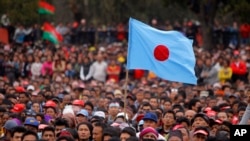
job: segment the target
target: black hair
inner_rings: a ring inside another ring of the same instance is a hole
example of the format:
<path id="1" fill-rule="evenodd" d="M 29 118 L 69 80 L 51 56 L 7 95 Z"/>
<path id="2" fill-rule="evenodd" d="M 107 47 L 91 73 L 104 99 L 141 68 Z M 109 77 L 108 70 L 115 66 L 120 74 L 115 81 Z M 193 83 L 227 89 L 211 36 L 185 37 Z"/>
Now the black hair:
<path id="1" fill-rule="evenodd" d="M 103 130 L 108 127 L 107 126 L 105 123 L 100 122 L 96 122 L 94 125 L 94 127 L 101 127 Z"/>
<path id="2" fill-rule="evenodd" d="M 42 131 L 42 136 L 46 131 L 50 131 L 53 132 L 54 137 L 55 135 L 55 128 L 51 126 L 49 126 L 45 127 Z"/>
<path id="3" fill-rule="evenodd" d="M 90 136 L 89 140 L 92 140 L 92 135 L 93 127 L 91 123 L 87 122 L 81 122 L 83 123 L 79 123 L 76 128 L 77 132 L 79 128 L 81 125 L 86 125 L 88 128 L 90 132 Z"/>
<path id="4" fill-rule="evenodd" d="M 164 112 L 163 116 L 164 118 L 166 114 L 169 113 L 173 115 L 174 119 L 175 120 L 176 120 L 176 116 L 174 111 L 172 110 L 166 110 L 168 111 Z"/>
<path id="5" fill-rule="evenodd" d="M 176 123 L 181 124 L 183 122 L 185 122 L 189 127 L 191 125 L 190 120 L 186 117 L 181 117 L 177 119 L 176 122 Z"/>
<path id="6" fill-rule="evenodd" d="M 126 133 L 130 135 L 131 136 L 132 136 L 136 137 L 136 133 L 135 129 L 134 129 L 131 127 L 126 127 L 121 131 L 121 135 L 122 133 Z"/>
<path id="7" fill-rule="evenodd" d="M 133 136 L 132 136 L 127 139 L 125 140 L 128 141 L 139 141 L 139 139 L 137 137 Z"/>
<path id="8" fill-rule="evenodd" d="M 57 118 L 54 123 L 54 127 L 57 126 L 65 126 L 67 129 L 69 126 L 68 121 L 62 118 Z"/>
<path id="9" fill-rule="evenodd" d="M 115 127 L 110 126 L 106 128 L 105 129 L 103 132 L 102 138 L 103 140 L 105 136 L 110 136 L 111 138 L 114 137 L 120 137 L 120 132 L 119 128 L 115 128 Z"/>
<path id="10" fill-rule="evenodd" d="M 113 137 L 112 137 L 107 141 L 121 141 L 119 137 L 115 136 Z"/>
<path id="11" fill-rule="evenodd" d="M 94 105 L 89 101 L 87 101 L 84 105 L 84 109 L 86 105 L 87 107 L 87 105 L 91 107 L 92 111 L 94 109 Z"/>
<path id="12" fill-rule="evenodd" d="M 245 111 L 246 109 L 246 107 L 244 106 L 240 106 L 242 107 L 239 107 L 237 112 L 239 113 L 241 111 Z"/>
<path id="13" fill-rule="evenodd" d="M 188 109 L 192 109 L 192 107 L 196 105 L 197 102 L 200 102 L 200 100 L 196 99 L 191 99 L 188 106 Z"/>
<path id="14" fill-rule="evenodd" d="M 14 134 L 17 133 L 25 133 L 27 131 L 25 127 L 21 126 L 18 126 L 14 127 L 11 131 L 11 137 L 14 137 Z"/>
<path id="15" fill-rule="evenodd" d="M 36 132 L 29 130 L 28 130 L 22 135 L 21 140 L 23 141 L 25 137 L 26 136 L 31 135 L 35 137 L 37 141 L 39 139 Z"/>
<path id="16" fill-rule="evenodd" d="M 174 104 L 172 107 L 172 109 L 178 108 L 180 111 L 184 111 L 184 108 L 179 104 Z"/>
<path id="17" fill-rule="evenodd" d="M 61 136 L 57 138 L 56 141 L 60 141 L 64 140 L 69 141 L 75 141 L 72 137 L 68 136 Z"/>

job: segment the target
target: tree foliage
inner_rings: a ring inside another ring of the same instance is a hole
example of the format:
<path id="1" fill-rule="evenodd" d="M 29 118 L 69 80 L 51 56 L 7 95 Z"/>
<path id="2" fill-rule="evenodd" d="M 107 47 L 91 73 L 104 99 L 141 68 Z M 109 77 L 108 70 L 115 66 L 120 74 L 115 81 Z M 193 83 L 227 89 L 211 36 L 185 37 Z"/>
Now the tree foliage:
<path id="1" fill-rule="evenodd" d="M 56 14 L 52 17 L 44 16 L 40 16 L 37 12 L 38 4 L 37 6 L 38 0 L 0 0 L 0 14 L 8 13 L 11 19 L 12 23 L 18 23 L 29 24 L 36 23 L 42 20 L 47 19 L 52 20 L 58 22 L 68 22 L 74 20 L 80 21 L 80 19 L 85 18 L 91 23 L 96 25 L 101 24 L 112 24 L 115 22 L 126 22 L 130 16 L 147 22 L 156 17 L 158 21 L 165 22 L 165 20 L 180 20 L 186 18 L 192 18 L 196 16 L 204 19 L 207 15 L 210 19 L 208 19 L 212 22 L 214 18 L 222 18 L 226 15 L 232 14 L 228 17 L 238 20 L 242 22 L 250 22 L 250 20 L 248 17 L 248 13 L 250 13 L 250 4 L 249 0 L 180 0 L 138 0 L 134 1 L 130 0 L 106 0 L 102 1 L 98 0 L 46 0 L 55 5 L 56 9 Z M 207 9 L 209 13 L 204 14 Z"/>

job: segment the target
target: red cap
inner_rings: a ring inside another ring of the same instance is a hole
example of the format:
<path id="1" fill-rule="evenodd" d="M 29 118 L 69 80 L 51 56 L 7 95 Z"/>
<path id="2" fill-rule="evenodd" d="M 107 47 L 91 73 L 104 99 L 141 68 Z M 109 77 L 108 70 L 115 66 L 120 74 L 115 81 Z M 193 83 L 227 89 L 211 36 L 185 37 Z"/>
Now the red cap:
<path id="1" fill-rule="evenodd" d="M 57 106 L 55 102 L 51 100 L 50 100 L 46 102 L 44 106 L 47 107 L 51 107 L 56 108 L 56 106 Z"/>
<path id="2" fill-rule="evenodd" d="M 143 119 L 144 118 L 144 114 L 139 114 L 136 119 L 136 120 L 139 124 L 139 121 Z"/>
<path id="3" fill-rule="evenodd" d="M 193 135 L 195 135 L 199 133 L 204 135 L 207 136 L 208 134 L 206 131 L 202 130 L 198 130 L 194 132 Z"/>
<path id="4" fill-rule="evenodd" d="M 18 87 L 15 87 L 16 92 L 18 93 L 22 93 L 26 92 L 25 88 L 20 86 L 16 86 Z"/>
<path id="5" fill-rule="evenodd" d="M 23 104 L 15 104 L 13 108 L 12 110 L 11 108 L 11 112 L 16 113 L 20 113 L 24 111 L 25 107 L 25 105 Z"/>
<path id="6" fill-rule="evenodd" d="M 77 99 L 73 101 L 72 104 L 73 105 L 80 106 L 84 106 L 84 104 L 83 100 L 81 100 Z"/>

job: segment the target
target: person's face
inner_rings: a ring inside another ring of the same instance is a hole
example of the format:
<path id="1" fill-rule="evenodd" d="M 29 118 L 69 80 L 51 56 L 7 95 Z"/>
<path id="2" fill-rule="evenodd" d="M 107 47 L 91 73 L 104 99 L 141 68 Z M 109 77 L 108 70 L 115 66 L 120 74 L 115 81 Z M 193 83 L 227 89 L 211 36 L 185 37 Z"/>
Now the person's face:
<path id="1" fill-rule="evenodd" d="M 32 106 L 32 110 L 36 112 L 37 113 L 39 113 L 40 109 L 40 107 L 38 103 L 34 103 Z"/>
<path id="2" fill-rule="evenodd" d="M 119 108 L 115 106 L 111 106 L 113 107 L 109 107 L 109 114 L 113 116 L 117 115 L 119 111 Z"/>
<path id="3" fill-rule="evenodd" d="M 144 97 L 143 93 L 141 92 L 143 91 L 141 91 L 137 93 L 136 98 L 138 101 L 142 101 Z"/>
<path id="4" fill-rule="evenodd" d="M 27 130 L 31 130 L 32 131 L 37 132 L 38 130 L 36 127 L 28 125 L 25 125 L 25 127 Z"/>
<path id="5" fill-rule="evenodd" d="M 77 118 L 76 119 L 78 123 L 87 122 L 88 121 L 87 117 L 86 117 L 83 115 L 79 115 L 75 117 Z"/>
<path id="6" fill-rule="evenodd" d="M 86 106 L 83 108 L 87 110 L 89 115 L 93 115 L 92 114 L 93 109 L 88 105 L 84 105 Z"/>
<path id="7" fill-rule="evenodd" d="M 143 128 L 144 127 L 145 128 L 149 127 L 156 128 L 157 124 L 155 121 L 149 120 L 144 120 Z"/>
<path id="8" fill-rule="evenodd" d="M 171 110 L 172 109 L 172 105 L 169 101 L 165 101 L 167 102 L 164 102 L 164 108 L 167 112 L 167 110 Z"/>
<path id="9" fill-rule="evenodd" d="M 131 136 L 127 133 L 121 133 L 120 138 L 121 141 L 125 141 Z"/>
<path id="10" fill-rule="evenodd" d="M 65 95 L 67 96 L 64 96 L 62 104 L 63 102 L 63 104 L 67 104 L 71 103 L 71 96 L 69 95 Z"/>
<path id="11" fill-rule="evenodd" d="M 21 103 L 25 103 L 29 100 L 28 99 L 25 95 L 26 94 L 20 94 L 19 98 L 19 102 Z"/>
<path id="12" fill-rule="evenodd" d="M 22 138 L 23 133 L 19 132 L 15 132 L 12 138 L 11 137 L 11 141 L 21 141 L 21 136 Z"/>
<path id="13" fill-rule="evenodd" d="M 194 111 L 199 112 L 200 106 L 201 108 L 201 103 L 200 102 L 196 102 L 195 106 L 193 108 Z"/>
<path id="14" fill-rule="evenodd" d="M 152 133 L 148 133 L 146 134 L 141 138 L 146 139 L 150 139 L 154 141 L 158 140 L 156 139 L 154 134 Z"/>
<path id="15" fill-rule="evenodd" d="M 23 139 L 22 141 L 37 141 L 37 140 L 36 136 L 32 135 L 26 135 Z"/>
<path id="16" fill-rule="evenodd" d="M 217 124 L 213 124 L 215 125 L 212 125 L 210 132 L 211 137 L 212 136 L 215 136 L 217 132 L 218 128 L 219 130 L 219 125 Z"/>
<path id="17" fill-rule="evenodd" d="M 218 115 L 217 115 L 220 120 L 224 121 L 228 121 L 228 117 L 226 113 L 224 112 L 219 112 Z"/>
<path id="18" fill-rule="evenodd" d="M 9 118 L 9 115 L 8 114 L 4 114 L 2 118 L 3 122 L 4 125 L 5 123 Z"/>
<path id="19" fill-rule="evenodd" d="M 194 127 L 203 126 L 207 127 L 208 125 L 204 119 L 200 117 L 196 117 L 198 118 L 195 118 L 194 123 L 193 122 Z"/>
<path id="20" fill-rule="evenodd" d="M 164 127 L 165 126 L 172 126 L 173 125 L 175 121 L 174 116 L 172 113 L 166 113 L 163 118 Z"/>
<path id="21" fill-rule="evenodd" d="M 173 136 L 169 138 L 168 141 L 182 141 L 181 138 L 174 136 Z"/>
<path id="22" fill-rule="evenodd" d="M 143 112 L 146 113 L 151 111 L 152 110 L 150 106 L 143 106 L 142 109 Z"/>
<path id="23" fill-rule="evenodd" d="M 193 141 L 206 141 L 207 137 L 205 135 L 201 134 L 197 134 L 193 136 Z"/>
<path id="24" fill-rule="evenodd" d="M 97 126 L 96 125 L 93 129 L 93 141 L 102 141 L 102 128 Z"/>
<path id="25" fill-rule="evenodd" d="M 77 132 L 78 132 L 79 139 L 82 140 L 86 140 L 90 138 L 91 134 L 90 135 L 90 131 L 88 127 L 89 126 L 82 124 L 84 125 L 80 125 Z"/>
<path id="26" fill-rule="evenodd" d="M 210 99 L 208 105 L 208 107 L 212 107 L 216 106 L 216 104 L 217 100 L 215 99 Z"/>
<path id="27" fill-rule="evenodd" d="M 157 99 L 153 98 L 151 98 L 149 102 L 150 104 L 151 105 L 153 106 L 151 107 L 157 108 L 158 106 L 158 104 Z"/>
<path id="28" fill-rule="evenodd" d="M 181 131 L 183 139 L 183 141 L 189 141 L 190 139 L 189 138 L 189 134 L 185 128 L 179 128 L 181 129 L 177 129 Z"/>
<path id="29" fill-rule="evenodd" d="M 56 135 L 61 132 L 64 128 L 67 128 L 63 125 L 61 126 L 57 125 L 55 127 L 55 135 Z"/>
<path id="30" fill-rule="evenodd" d="M 182 112 L 176 112 L 176 117 L 177 119 L 181 117 L 184 117 L 184 113 Z"/>
<path id="31" fill-rule="evenodd" d="M 54 141 L 55 139 L 55 134 L 51 131 L 45 131 L 43 135 L 42 134 L 42 139 L 48 141 Z"/>
<path id="32" fill-rule="evenodd" d="M 112 137 L 108 135 L 107 135 L 103 137 L 103 141 L 109 141 Z"/>
<path id="33" fill-rule="evenodd" d="M 54 118 L 56 117 L 56 113 L 53 108 L 47 108 L 46 110 L 46 114 Z"/>

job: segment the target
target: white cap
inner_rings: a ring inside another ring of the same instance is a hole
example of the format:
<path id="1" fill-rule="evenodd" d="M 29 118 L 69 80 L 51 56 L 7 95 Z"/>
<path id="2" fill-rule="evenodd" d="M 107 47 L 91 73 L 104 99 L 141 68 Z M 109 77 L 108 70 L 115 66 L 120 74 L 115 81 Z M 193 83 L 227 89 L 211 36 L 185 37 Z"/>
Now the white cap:
<path id="1" fill-rule="evenodd" d="M 93 116 L 102 117 L 100 118 L 105 118 L 105 113 L 102 111 L 96 111 Z"/>
<path id="2" fill-rule="evenodd" d="M 126 120 L 130 119 L 128 118 L 128 114 L 126 114 L 126 117 L 124 112 L 119 112 L 121 113 L 118 113 L 116 117 L 118 118 L 119 117 L 125 117 Z"/>
<path id="3" fill-rule="evenodd" d="M 27 87 L 27 91 L 31 90 L 34 91 L 35 89 L 36 88 L 32 85 L 30 85 Z"/>

